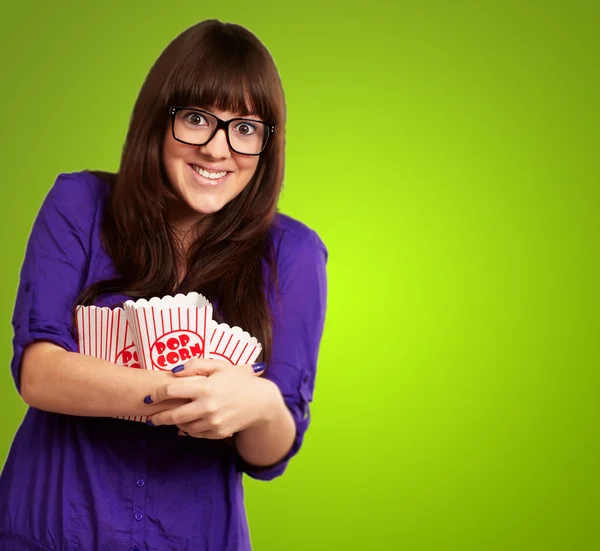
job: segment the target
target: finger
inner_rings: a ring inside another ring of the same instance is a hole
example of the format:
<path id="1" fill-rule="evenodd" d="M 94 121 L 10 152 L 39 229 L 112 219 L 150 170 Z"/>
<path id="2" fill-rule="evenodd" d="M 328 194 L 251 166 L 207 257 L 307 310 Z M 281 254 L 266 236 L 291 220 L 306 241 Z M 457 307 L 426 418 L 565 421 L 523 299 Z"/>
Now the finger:
<path id="1" fill-rule="evenodd" d="M 218 371 L 221 371 L 232 366 L 229 363 L 221 360 L 217 360 L 198 358 L 196 358 L 175 367 L 170 371 L 177 377 L 202 376 L 207 377 Z"/>
<path id="2" fill-rule="evenodd" d="M 231 434 L 225 435 L 215 432 L 211 430 L 195 433 L 188 433 L 188 436 L 196 438 L 201 438 L 215 440 L 221 440 L 229 438 L 233 435 Z"/>
<path id="3" fill-rule="evenodd" d="M 219 432 L 215 425 L 206 418 L 198 418 L 192 421 L 184 423 L 178 423 L 177 426 L 178 428 L 187 433 L 198 433 L 208 431 L 212 431 Z"/>
<path id="4" fill-rule="evenodd" d="M 263 374 L 266 368 L 266 363 L 262 362 L 251 364 L 239 364 L 235 366 L 237 369 L 241 369 L 253 375 L 260 376 Z"/>
<path id="5" fill-rule="evenodd" d="M 263 362 L 257 362 L 259 363 L 255 363 L 250 366 L 249 365 L 251 371 L 254 375 L 261 376 L 264 372 L 266 368 L 266 364 Z"/>
<path id="6" fill-rule="evenodd" d="M 197 400 L 181 406 L 155 414 L 149 417 L 151 423 L 147 423 L 151 426 L 168 425 L 178 425 L 182 430 L 186 430 L 188 432 L 185 427 L 186 424 L 199 419 L 205 414 L 201 404 Z"/>
<path id="7" fill-rule="evenodd" d="M 206 381 L 206 377 L 197 376 L 194 382 L 191 377 L 181 380 L 175 380 L 157 388 L 143 399 L 146 404 L 159 403 L 165 400 L 176 399 L 192 399 L 197 398 L 201 389 L 201 385 Z M 191 383 L 196 382 L 196 384 Z"/>
<path id="8" fill-rule="evenodd" d="M 216 436 L 221 436 L 223 439 L 232 435 L 232 429 L 231 424 L 225 424 L 220 421 L 218 417 L 216 418 L 210 414 L 188 423 L 182 424 L 178 424 L 177 427 L 181 430 L 189 434 L 196 434 L 211 433 Z"/>

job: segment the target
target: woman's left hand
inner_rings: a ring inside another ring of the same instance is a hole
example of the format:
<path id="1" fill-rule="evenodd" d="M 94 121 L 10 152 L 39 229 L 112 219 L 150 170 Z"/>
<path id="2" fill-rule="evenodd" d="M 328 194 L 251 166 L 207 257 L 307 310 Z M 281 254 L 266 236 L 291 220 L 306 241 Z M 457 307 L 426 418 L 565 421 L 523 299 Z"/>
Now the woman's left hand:
<path id="1" fill-rule="evenodd" d="M 175 425 L 190 436 L 199 438 L 222 439 L 251 426 L 270 419 L 270 412 L 276 402 L 278 390 L 273 383 L 258 376 L 250 365 L 232 365 L 227 362 L 218 360 L 193 359 L 184 364 L 183 370 L 175 373 L 173 381 L 159 388 L 150 395 L 152 403 L 159 403 L 164 400 L 176 398 L 189 399 L 187 404 L 151 416 L 150 421 L 155 425 Z"/>

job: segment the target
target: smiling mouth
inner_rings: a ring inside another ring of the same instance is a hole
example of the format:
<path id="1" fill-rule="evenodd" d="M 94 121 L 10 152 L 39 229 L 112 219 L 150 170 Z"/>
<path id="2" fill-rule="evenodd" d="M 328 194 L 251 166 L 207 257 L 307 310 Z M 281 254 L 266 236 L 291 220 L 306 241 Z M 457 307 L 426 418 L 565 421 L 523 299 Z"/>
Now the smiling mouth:
<path id="1" fill-rule="evenodd" d="M 192 169 L 202 176 L 206 178 L 216 180 L 222 178 L 228 174 L 228 171 L 214 172 L 216 171 L 209 171 L 201 168 L 196 165 L 190 165 Z"/>
<path id="2" fill-rule="evenodd" d="M 196 175 L 197 181 L 204 185 L 211 186 L 215 186 L 223 182 L 231 173 L 230 171 L 208 171 L 199 167 L 196 165 L 188 165 L 191 169 Z"/>

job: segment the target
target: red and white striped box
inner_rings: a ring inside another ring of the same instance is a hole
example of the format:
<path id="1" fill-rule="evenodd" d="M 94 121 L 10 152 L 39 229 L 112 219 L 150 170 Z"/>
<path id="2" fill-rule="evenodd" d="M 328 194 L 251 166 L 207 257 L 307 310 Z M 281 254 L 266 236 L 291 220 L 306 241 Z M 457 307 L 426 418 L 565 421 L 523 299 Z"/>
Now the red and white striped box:
<path id="1" fill-rule="evenodd" d="M 202 358 L 224 360 L 234 365 L 255 363 L 263 348 L 258 340 L 239 327 L 231 327 L 225 323 L 220 324 L 212 319 L 213 307 L 204 296 L 194 292 L 186 295 L 180 294 L 161 298 L 155 297 L 149 300 L 126 301 L 123 308 L 110 309 L 91 306 L 77 306 L 77 322 L 79 349 L 81 353 L 100 358 L 119 365 L 154 370 L 168 370 L 193 358 Z M 118 419 L 146 422 L 149 416 L 119 416 Z"/>
<path id="2" fill-rule="evenodd" d="M 84 354 L 102 359 L 112 363 L 139 369 L 141 367 L 132 329 L 127 319 L 123 308 L 112 309 L 105 307 L 101 308 L 94 306 L 80 306 L 76 308 L 79 351 Z M 143 422 L 148 420 L 148 416 L 119 416 L 115 418 Z"/>
<path id="3" fill-rule="evenodd" d="M 206 358 L 207 349 L 206 345 L 208 329 L 212 321 L 212 306 L 205 297 L 194 292 L 186 295 L 181 294 L 159 298 L 155 297 L 149 300 L 126 301 L 124 307 L 127 318 L 133 329 L 142 367 L 151 370 L 169 370 L 194 358 Z"/>
<path id="4" fill-rule="evenodd" d="M 250 364 L 254 363 L 262 351 L 262 347 L 258 340 L 242 329 L 236 326 L 232 327 L 225 323 L 219 324 L 213 320 L 210 326 L 208 342 L 208 354 L 205 356 L 210 359 L 214 359 L 225 360 L 234 365 L 246 364 Z"/>

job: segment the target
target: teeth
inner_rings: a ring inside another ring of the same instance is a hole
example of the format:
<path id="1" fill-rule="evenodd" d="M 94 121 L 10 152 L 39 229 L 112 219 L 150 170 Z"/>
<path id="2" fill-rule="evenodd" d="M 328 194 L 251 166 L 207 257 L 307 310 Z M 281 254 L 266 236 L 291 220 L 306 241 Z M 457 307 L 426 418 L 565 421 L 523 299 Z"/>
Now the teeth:
<path id="1" fill-rule="evenodd" d="M 220 172 L 216 173 L 214 172 L 209 172 L 198 167 L 194 165 L 193 168 L 195 171 L 204 177 L 210 179 L 218 179 L 223 177 L 227 174 L 226 170 L 225 172 Z"/>

